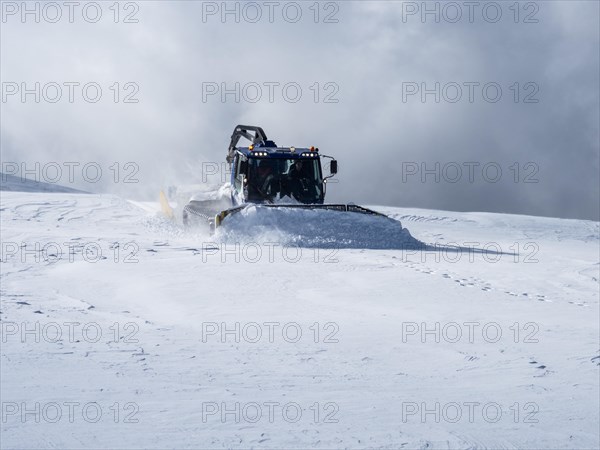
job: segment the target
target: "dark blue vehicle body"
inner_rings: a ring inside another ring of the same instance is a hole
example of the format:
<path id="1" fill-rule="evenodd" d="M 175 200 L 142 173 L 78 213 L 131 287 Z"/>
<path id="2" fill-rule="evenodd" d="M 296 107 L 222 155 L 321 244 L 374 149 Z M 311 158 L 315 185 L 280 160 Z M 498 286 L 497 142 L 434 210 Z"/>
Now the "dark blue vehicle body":
<path id="1" fill-rule="evenodd" d="M 291 201 L 296 201 L 306 204 L 323 204 L 325 195 L 325 181 L 323 177 L 319 151 L 314 147 L 309 148 L 277 147 L 271 140 L 247 147 L 236 147 L 232 159 L 231 173 L 232 201 L 233 205 L 237 206 L 247 203 L 271 203 L 278 195 L 285 198 L 286 194 Z M 301 161 L 303 170 L 302 185 L 302 192 L 298 192 L 300 188 L 294 190 L 290 185 L 292 167 L 297 161 Z M 273 183 L 267 187 L 270 192 L 263 194 L 256 184 L 262 183 L 259 168 L 268 166 Z"/>

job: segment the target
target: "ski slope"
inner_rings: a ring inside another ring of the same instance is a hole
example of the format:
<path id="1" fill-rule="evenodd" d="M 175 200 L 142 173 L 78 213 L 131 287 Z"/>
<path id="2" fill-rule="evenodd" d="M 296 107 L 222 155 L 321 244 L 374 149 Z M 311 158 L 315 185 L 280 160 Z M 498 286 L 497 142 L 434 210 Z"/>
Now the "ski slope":
<path id="1" fill-rule="evenodd" d="M 187 231 L 161 217 L 155 204 L 132 202 L 112 196 L 67 193 L 1 192 L 2 269 L 1 448 L 599 448 L 599 226 L 598 222 L 522 216 L 373 207 L 402 223 L 368 223 L 369 217 L 345 217 L 334 223 L 308 210 L 286 219 L 297 228 L 269 229 L 274 217 L 251 212 L 245 229 L 240 216 L 211 236 Z M 297 226 L 311 219 L 310 231 L 322 230 L 327 245 L 320 246 Z M 398 238 L 428 243 L 427 249 L 397 249 Z M 351 241 L 336 237 L 351 232 Z"/>

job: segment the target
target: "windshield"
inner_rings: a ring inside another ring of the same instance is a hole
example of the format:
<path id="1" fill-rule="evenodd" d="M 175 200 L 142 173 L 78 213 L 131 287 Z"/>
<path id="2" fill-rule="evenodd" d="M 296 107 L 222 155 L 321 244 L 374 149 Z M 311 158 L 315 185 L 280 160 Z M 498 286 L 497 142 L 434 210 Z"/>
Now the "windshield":
<path id="1" fill-rule="evenodd" d="M 319 203 L 323 201 L 322 177 L 318 158 L 295 159 L 271 158 L 267 159 L 248 159 L 248 201 L 272 201 L 276 199 L 292 198 L 303 203 Z"/>

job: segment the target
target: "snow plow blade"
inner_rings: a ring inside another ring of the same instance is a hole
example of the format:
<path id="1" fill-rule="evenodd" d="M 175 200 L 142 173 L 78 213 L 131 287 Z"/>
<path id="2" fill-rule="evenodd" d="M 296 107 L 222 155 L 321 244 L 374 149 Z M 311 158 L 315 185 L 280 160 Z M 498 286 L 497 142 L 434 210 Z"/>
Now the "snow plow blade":
<path id="1" fill-rule="evenodd" d="M 261 207 L 278 208 L 313 209 L 330 210 L 342 212 L 352 212 L 383 217 L 388 219 L 393 220 L 384 214 L 353 204 L 297 204 L 290 205 L 282 204 L 260 204 Z M 243 205 L 219 212 L 214 218 L 214 229 L 220 226 L 225 218 L 234 214 L 248 207 L 248 205 Z"/>
<path id="2" fill-rule="evenodd" d="M 214 231 L 216 220 L 216 218 L 223 214 L 223 208 L 228 208 L 226 202 L 217 200 L 192 200 L 183 208 L 183 223 L 185 227 L 202 226 L 209 226 L 210 230 Z"/>

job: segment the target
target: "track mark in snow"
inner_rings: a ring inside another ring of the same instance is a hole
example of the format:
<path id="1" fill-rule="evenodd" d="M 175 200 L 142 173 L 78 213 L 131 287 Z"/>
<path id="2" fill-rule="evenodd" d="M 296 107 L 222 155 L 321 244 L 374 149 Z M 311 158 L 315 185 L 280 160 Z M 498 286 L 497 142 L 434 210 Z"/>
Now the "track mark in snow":
<path id="1" fill-rule="evenodd" d="M 410 215 L 403 215 L 391 214 L 390 216 L 397 220 L 401 221 L 418 222 L 448 222 L 453 223 L 459 221 L 459 219 L 445 216 L 432 216 L 434 215 L 426 216 L 421 216 L 412 214 Z M 462 219 L 460 221 L 470 223 L 476 223 L 474 220 Z"/>
<path id="2" fill-rule="evenodd" d="M 474 287 L 475 285 L 475 284 L 467 279 L 455 279 L 457 280 L 453 280 L 461 285 L 459 286 L 468 287 Z"/>
<path id="3" fill-rule="evenodd" d="M 575 301 L 568 301 L 568 303 L 581 307 L 589 307 L 589 306 L 586 301 L 581 302 Z"/>
<path id="4" fill-rule="evenodd" d="M 534 375 L 532 375 L 536 378 L 544 377 L 553 373 L 554 373 L 554 371 L 550 371 L 545 364 L 540 363 L 536 360 L 532 358 L 529 362 L 530 365 L 535 366 L 536 371 L 543 371 L 543 373 L 536 372 L 538 373 Z"/>
<path id="5" fill-rule="evenodd" d="M 459 351 L 460 354 L 465 355 L 464 358 L 465 360 L 470 361 L 475 361 L 481 359 L 477 356 L 472 355 L 465 353 L 467 352 Z"/>
<path id="6" fill-rule="evenodd" d="M 449 271 L 445 271 L 440 274 L 443 279 L 451 280 L 461 287 L 472 288 L 478 288 L 484 292 L 499 291 L 499 289 L 494 287 L 488 282 L 479 278 L 473 277 L 462 277 Z M 504 290 L 503 292 L 511 297 L 522 298 L 532 300 L 536 300 L 551 303 L 553 302 L 545 297 L 547 296 L 540 294 L 533 294 L 526 292 L 517 293 L 510 290 Z M 418 263 L 407 263 L 406 266 L 407 267 L 421 273 L 428 274 L 436 274 L 438 271 L 422 265 Z M 589 306 L 583 304 L 579 306 Z"/>

